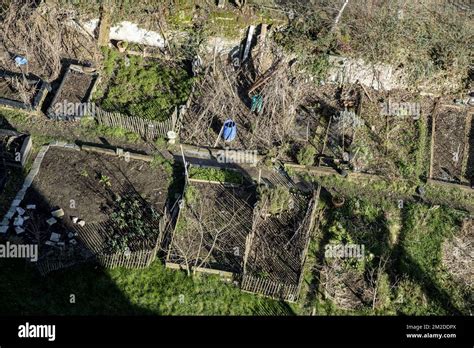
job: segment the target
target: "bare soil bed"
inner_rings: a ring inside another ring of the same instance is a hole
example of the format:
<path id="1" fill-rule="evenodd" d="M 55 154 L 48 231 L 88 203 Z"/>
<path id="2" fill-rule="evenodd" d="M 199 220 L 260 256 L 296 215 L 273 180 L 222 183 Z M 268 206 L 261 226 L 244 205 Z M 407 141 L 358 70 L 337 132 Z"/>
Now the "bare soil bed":
<path id="1" fill-rule="evenodd" d="M 34 190 L 46 198 L 45 203 L 51 206 L 56 205 L 64 209 L 66 215 L 77 216 L 83 219 L 88 223 L 94 223 L 105 222 L 108 218 L 108 214 L 103 208 L 107 205 L 112 193 L 122 194 L 120 193 L 136 192 L 153 206 L 156 211 L 162 211 L 167 198 L 168 177 L 163 171 L 152 169 L 149 163 L 134 160 L 126 161 L 113 156 L 99 154 L 83 151 L 76 151 L 51 147 L 44 158 L 38 175 L 33 182 Z M 109 177 L 110 186 L 101 182 L 101 177 Z M 72 199 L 75 203 L 75 208 L 70 208 Z"/>
<path id="2" fill-rule="evenodd" d="M 86 102 L 91 92 L 92 86 L 95 79 L 93 75 L 80 72 L 70 68 L 65 74 L 48 111 L 49 115 L 73 116 L 80 112 L 76 107 L 73 108 L 67 106 L 72 104 L 76 105 Z"/>
<path id="3" fill-rule="evenodd" d="M 39 244 L 41 259 L 62 262 L 62 267 L 83 261 L 99 252 L 112 252 L 110 239 L 127 230 L 131 233 L 130 224 L 120 228 L 120 221 L 111 217 L 116 214 L 119 203 L 117 197 L 132 197 L 143 210 L 150 208 L 161 217 L 166 203 L 170 177 L 161 168 L 153 169 L 148 162 L 120 159 L 115 156 L 55 147 L 50 147 L 44 158 L 39 171 L 21 204 L 21 208 L 26 211 L 23 227 L 25 232 L 12 237 Z M 150 239 L 152 246 L 156 244 L 157 237 L 144 236 L 141 244 L 131 240 L 129 245 L 132 252 Z M 61 208 L 65 214 L 47 222 L 53 216 L 52 212 Z M 147 223 L 152 220 L 142 214 L 142 220 Z M 33 205 L 36 207 L 28 209 L 28 205 Z M 154 232 L 159 230 L 152 225 Z M 83 227 L 79 221 L 85 222 Z"/>
<path id="4" fill-rule="evenodd" d="M 465 181 L 465 164 L 470 151 L 468 147 L 468 138 L 469 134 L 467 114 L 464 109 L 453 106 L 443 106 L 435 116 L 435 124 L 433 137 L 432 154 L 433 161 L 432 166 L 431 177 L 435 179 L 460 183 Z"/>

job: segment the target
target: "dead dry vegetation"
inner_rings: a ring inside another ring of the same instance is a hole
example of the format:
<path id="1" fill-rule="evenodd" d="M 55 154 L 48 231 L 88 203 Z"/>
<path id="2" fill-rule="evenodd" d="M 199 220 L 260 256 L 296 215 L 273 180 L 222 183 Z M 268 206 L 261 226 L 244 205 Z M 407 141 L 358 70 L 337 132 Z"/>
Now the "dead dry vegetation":
<path id="1" fill-rule="evenodd" d="M 47 5 L 43 2 L 37 6 L 35 1 L 14 1 L 4 2 L 0 8 L 0 30 L 1 34 L 0 41 L 0 67 L 13 72 L 31 73 L 47 81 L 55 80 L 59 76 L 61 69 L 61 60 L 66 59 L 72 59 L 76 61 L 87 61 L 96 62 L 99 58 L 94 39 L 83 31 L 77 21 L 79 14 L 73 10 L 54 4 Z M 29 63 L 22 70 L 14 64 L 13 58 L 17 55 L 26 57 Z"/>
<path id="2" fill-rule="evenodd" d="M 399 0 L 395 1 L 373 0 L 361 1 L 349 0 L 344 8 L 345 0 L 333 1 L 327 0 L 305 1 L 294 1 L 276 0 L 280 5 L 294 11 L 294 18 L 284 32 L 282 42 L 285 47 L 303 56 L 317 52 L 337 54 L 357 58 L 362 58 L 369 63 L 388 63 L 397 71 L 401 72 L 407 88 L 417 91 L 428 90 L 434 93 L 450 93 L 464 91 L 472 83 L 467 76 L 472 76 L 473 51 L 469 48 L 474 32 L 473 10 L 464 1 L 450 1 L 430 0 L 408 1 Z M 341 13 L 336 27 L 334 24 Z M 312 64 L 318 60 L 310 60 Z"/>
<path id="3" fill-rule="evenodd" d="M 474 285 L 474 261 L 472 249 L 472 245 L 474 240 L 474 219 L 466 219 L 463 223 L 461 230 L 458 234 L 445 241 L 442 251 L 443 264 L 455 279 L 467 287 L 472 289 Z"/>
<path id="4" fill-rule="evenodd" d="M 197 95 L 193 101 L 192 107 L 184 122 L 186 126 L 182 135 L 184 142 L 200 144 L 210 146 L 222 145 L 219 141 L 219 135 L 222 124 L 228 119 L 232 119 L 237 123 L 239 128 L 236 140 L 232 143 L 232 147 L 243 149 L 257 149 L 265 152 L 288 141 L 293 131 L 297 107 L 310 95 L 312 88 L 311 81 L 294 67 L 294 61 L 288 56 L 284 55 L 272 41 L 266 40 L 267 47 L 258 46 L 252 51 L 251 58 L 238 67 L 230 63 L 226 56 L 215 57 L 202 80 L 196 87 Z M 257 106 L 253 108 L 252 101 L 253 97 L 262 99 L 261 108 Z"/>
<path id="5" fill-rule="evenodd" d="M 27 105 L 32 104 L 34 95 L 39 87 L 40 81 L 28 81 L 25 77 L 17 76 L 6 76 L 4 77 L 0 77 L 0 96 L 7 99 L 22 102 Z"/>

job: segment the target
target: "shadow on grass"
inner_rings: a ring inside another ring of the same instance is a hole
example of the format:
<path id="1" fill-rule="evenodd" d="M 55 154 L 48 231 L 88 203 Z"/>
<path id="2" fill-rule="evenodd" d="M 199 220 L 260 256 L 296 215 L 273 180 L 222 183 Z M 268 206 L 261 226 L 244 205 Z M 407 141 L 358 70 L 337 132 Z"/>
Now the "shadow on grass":
<path id="1" fill-rule="evenodd" d="M 107 270 L 96 264 L 88 262 L 52 272 L 42 278 L 32 263 L 22 260 L 0 259 L 1 272 L 0 277 L 0 315 L 171 315 L 175 314 L 198 315 L 223 315 L 227 314 L 264 315 L 287 315 L 293 313 L 287 304 L 241 293 L 239 289 L 221 283 L 201 281 L 185 278 L 179 272 L 167 270 L 156 260 L 149 268 L 142 270 L 121 269 Z M 48 200 L 32 185 L 33 194 L 25 197 L 34 197 L 37 209 L 45 214 L 51 211 L 55 203 Z M 192 306 L 181 308 L 174 306 L 179 291 L 194 301 Z M 11 228 L 8 235 L 0 237 L 0 244 L 12 239 L 19 241 L 21 237 Z M 24 180 L 20 177 L 18 186 L 6 200 L 9 204 Z M 41 239 L 49 239 L 52 229 L 41 231 Z M 170 190 L 170 194 L 179 189 L 179 182 Z M 176 174 L 182 173 L 182 169 L 178 164 L 175 168 Z M 215 292 L 222 292 L 221 298 L 216 298 Z M 32 243 L 31 237 L 25 241 Z M 201 293 L 201 287 L 206 290 Z M 219 304 L 213 304 L 217 299 Z"/>
<path id="2" fill-rule="evenodd" d="M 402 211 L 402 228 L 399 237 L 399 241 L 393 255 L 395 260 L 397 261 L 393 269 L 399 272 L 396 273 L 408 274 L 409 278 L 421 286 L 421 287 L 430 300 L 444 310 L 445 310 L 447 315 L 463 315 L 463 311 L 453 303 L 451 295 L 444 289 L 440 287 L 436 279 L 436 273 L 427 272 L 420 264 L 410 253 L 406 246 L 406 243 L 410 227 L 411 227 L 408 222 L 411 218 L 409 209 L 414 205 L 406 205 Z M 391 281 L 395 282 L 395 272 L 390 272 Z M 417 230 L 416 233 L 424 233 L 420 230 Z M 403 312 L 399 312 L 399 314 L 404 314 Z"/>

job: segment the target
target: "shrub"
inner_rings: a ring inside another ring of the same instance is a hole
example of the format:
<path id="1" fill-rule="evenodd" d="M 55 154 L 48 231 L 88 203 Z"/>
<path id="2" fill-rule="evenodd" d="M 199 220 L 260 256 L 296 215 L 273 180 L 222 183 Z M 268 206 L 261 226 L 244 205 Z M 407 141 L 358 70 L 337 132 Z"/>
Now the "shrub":
<path id="1" fill-rule="evenodd" d="M 314 164 L 315 158 L 317 152 L 314 146 L 310 145 L 307 145 L 299 150 L 297 154 L 297 160 L 299 164 L 304 165 L 312 166 Z"/>
<path id="2" fill-rule="evenodd" d="M 261 208 L 263 208 L 263 204 L 267 202 L 269 203 L 268 212 L 273 215 L 279 214 L 290 209 L 290 206 L 292 199 L 289 189 L 280 185 L 272 188 L 266 187 L 260 187 L 258 191 L 259 195 L 259 203 Z"/>
<path id="3" fill-rule="evenodd" d="M 190 205 L 192 205 L 196 202 L 198 198 L 200 193 L 198 188 L 190 185 L 186 188 L 185 197 L 185 202 Z"/>
<path id="4" fill-rule="evenodd" d="M 193 81 L 183 66 L 178 65 L 172 66 L 160 61 L 145 59 L 141 56 L 117 57 L 118 53 L 112 53 L 116 50 L 108 50 L 104 60 L 104 69 L 106 74 L 111 73 L 111 69 L 116 68 L 115 74 L 111 79 L 106 95 L 101 102 L 103 108 L 113 111 L 117 110 L 129 115 L 148 119 L 162 121 L 167 119 L 175 106 L 184 103 L 189 95 Z"/>
<path id="5" fill-rule="evenodd" d="M 168 175 L 172 175 L 173 173 L 173 167 L 172 162 L 166 159 L 161 153 L 156 153 L 158 154 L 155 154 L 152 161 L 150 164 L 152 168 L 156 169 L 161 167 Z"/>

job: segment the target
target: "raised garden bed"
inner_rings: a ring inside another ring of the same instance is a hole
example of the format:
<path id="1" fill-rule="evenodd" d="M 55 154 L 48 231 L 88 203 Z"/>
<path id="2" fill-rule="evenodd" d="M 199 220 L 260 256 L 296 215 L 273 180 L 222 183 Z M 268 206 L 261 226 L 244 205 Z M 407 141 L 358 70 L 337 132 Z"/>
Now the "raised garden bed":
<path id="1" fill-rule="evenodd" d="M 87 260 L 92 257 L 105 266 L 145 267 L 153 261 L 161 240 L 167 195 L 170 178 L 166 171 L 151 165 L 151 158 L 146 161 L 116 156 L 114 151 L 89 147 L 80 148 L 67 145 L 69 147 L 51 146 L 39 163 L 35 162 L 32 170 L 39 170 L 18 207 L 26 212 L 22 215 L 17 210 L 11 218 L 7 236 L 16 235 L 26 241 L 39 244 L 40 256 L 37 266 L 42 274 Z M 28 217 L 20 226 L 14 226 L 19 216 Z M 54 216 L 54 210 L 61 210 L 60 216 Z"/>
<path id="2" fill-rule="evenodd" d="M 32 144 L 30 136 L 26 134 L 13 131 L 0 129 L 0 159 L 4 160 L 6 165 L 15 166 L 19 167 L 24 166 L 29 156 Z"/>
<path id="3" fill-rule="evenodd" d="M 473 164 L 473 154 L 472 139 L 473 135 L 472 130 L 472 113 L 468 113 L 466 108 L 453 105 L 442 105 L 433 118 L 430 178 L 437 180 L 467 184 L 472 180 Z"/>
<path id="4" fill-rule="evenodd" d="M 40 109 L 43 100 L 47 92 L 47 83 L 37 78 L 23 75 L 23 74 L 16 73 L 0 70 L 0 106 L 8 107 L 30 111 L 36 111 Z"/>
<path id="5" fill-rule="evenodd" d="M 48 117 L 55 119 L 72 120 L 83 115 L 85 108 L 85 103 L 89 102 L 96 83 L 98 78 L 98 75 L 94 69 L 88 67 L 75 65 L 70 65 L 63 78 L 50 105 L 47 112 Z"/>

